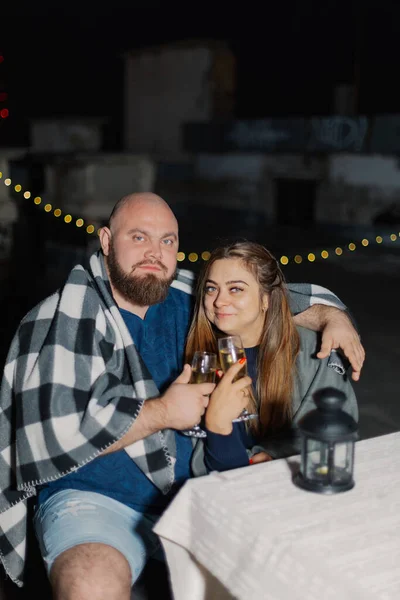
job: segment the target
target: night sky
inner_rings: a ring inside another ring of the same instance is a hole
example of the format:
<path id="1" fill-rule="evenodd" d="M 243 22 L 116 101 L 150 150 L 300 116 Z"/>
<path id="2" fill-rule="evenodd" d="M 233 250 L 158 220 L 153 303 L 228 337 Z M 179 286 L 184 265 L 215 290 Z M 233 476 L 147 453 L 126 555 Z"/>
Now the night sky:
<path id="1" fill-rule="evenodd" d="M 0 65 L 0 81 L 8 92 L 10 116 L 0 129 L 0 146 L 25 143 L 31 117 L 80 115 L 107 116 L 117 127 L 122 114 L 123 53 L 131 49 L 172 41 L 195 38 L 223 39 L 229 43 L 237 58 L 238 80 L 236 118 L 259 118 L 273 116 L 328 114 L 332 112 L 333 88 L 336 83 L 351 83 L 356 78 L 359 88 L 359 113 L 366 114 L 400 112 L 400 87 L 397 81 L 400 63 L 400 2 L 396 0 L 363 0 L 281 0 L 277 2 L 184 2 L 122 2 L 118 0 L 104 4 L 73 0 L 63 3 L 36 0 L 20 2 L 1 7 L 0 52 L 5 58 Z"/>

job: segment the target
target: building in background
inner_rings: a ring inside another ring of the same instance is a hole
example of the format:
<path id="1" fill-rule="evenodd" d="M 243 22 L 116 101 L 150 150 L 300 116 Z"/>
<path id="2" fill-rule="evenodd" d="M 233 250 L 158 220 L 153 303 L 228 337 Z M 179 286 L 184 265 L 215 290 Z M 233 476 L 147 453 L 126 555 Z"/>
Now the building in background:
<path id="1" fill-rule="evenodd" d="M 184 124 L 191 122 L 207 123 L 213 121 L 224 121 L 233 119 L 236 87 L 236 72 L 234 55 L 224 42 L 201 40 L 193 40 L 142 49 L 125 55 L 124 96 L 124 149 L 129 152 L 149 154 L 159 161 L 171 163 L 188 159 L 188 154 L 185 150 L 182 136 Z"/>
<path id="2" fill-rule="evenodd" d="M 221 201 L 243 209 L 249 208 L 267 217 L 270 222 L 285 225 L 302 226 L 313 225 L 362 226 L 372 227 L 377 223 L 391 225 L 400 224 L 400 169 L 397 156 L 400 152 L 400 115 L 350 116 L 336 114 L 332 116 L 288 119 L 267 119 L 247 121 L 234 121 L 223 124 L 188 123 L 185 127 L 185 148 L 193 153 L 195 178 L 212 186 L 219 185 Z"/>

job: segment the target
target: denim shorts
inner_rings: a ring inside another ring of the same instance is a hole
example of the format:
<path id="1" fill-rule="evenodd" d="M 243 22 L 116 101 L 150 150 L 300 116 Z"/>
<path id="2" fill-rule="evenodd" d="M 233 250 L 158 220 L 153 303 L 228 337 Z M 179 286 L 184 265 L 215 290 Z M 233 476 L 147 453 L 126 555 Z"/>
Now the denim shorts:
<path id="1" fill-rule="evenodd" d="M 79 544 L 88 543 L 100 543 L 109 545 L 121 552 L 131 566 L 132 584 L 137 580 L 149 558 L 163 560 L 164 556 L 159 537 L 151 530 L 160 516 L 140 513 L 116 500 L 101 494 L 85 491 L 69 489 L 60 491 L 49 497 L 37 510 L 34 519 L 34 527 L 48 575 L 55 560 L 61 553 Z"/>

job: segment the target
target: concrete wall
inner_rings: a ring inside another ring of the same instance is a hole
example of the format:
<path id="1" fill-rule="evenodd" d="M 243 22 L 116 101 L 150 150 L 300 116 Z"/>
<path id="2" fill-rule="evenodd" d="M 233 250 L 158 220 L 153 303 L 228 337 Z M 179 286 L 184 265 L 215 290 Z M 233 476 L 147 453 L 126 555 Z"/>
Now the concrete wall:
<path id="1" fill-rule="evenodd" d="M 321 181 L 325 175 L 326 169 L 326 164 L 324 160 L 291 154 L 231 154 L 202 154 L 197 156 L 195 162 L 195 172 L 198 179 L 204 182 L 218 184 L 223 193 L 218 203 L 233 208 L 248 209 L 256 213 L 262 214 L 272 221 L 276 219 L 277 200 L 276 191 L 276 179 L 286 179 Z"/>
<path id="2" fill-rule="evenodd" d="M 400 213 L 400 173 L 399 162 L 397 158 L 377 155 L 368 156 L 344 154 L 340 155 L 332 155 L 327 158 L 327 177 L 319 188 L 316 220 L 323 223 L 333 223 L 363 225 L 371 225 L 378 216 L 385 212 Z"/>
<path id="3" fill-rule="evenodd" d="M 213 44 L 193 42 L 155 48 L 127 55 L 125 59 L 125 100 L 124 141 L 125 149 L 133 152 L 146 153 L 169 160 L 179 160 L 186 156 L 182 147 L 182 125 L 188 122 L 208 122 L 215 112 L 220 116 L 224 110 L 229 110 L 229 97 L 233 96 L 232 90 L 215 69 L 215 56 L 217 52 L 221 63 L 227 64 L 226 54 Z"/>
<path id="4" fill-rule="evenodd" d="M 69 212 L 74 216 L 97 222 L 106 219 L 116 201 L 124 195 L 135 192 L 152 191 L 154 187 L 155 171 L 154 163 L 148 157 L 129 154 L 101 154 L 91 156 L 83 155 L 72 158 L 60 157 L 46 166 L 46 200 L 64 211 Z"/>
<path id="5" fill-rule="evenodd" d="M 333 182 L 339 182 L 356 186 L 366 186 L 378 188 L 389 191 L 400 190 L 400 163 L 398 157 L 391 157 L 376 155 L 366 156 L 347 154 L 333 155 L 328 158 L 328 173 L 329 179 Z"/>
<path id="6" fill-rule="evenodd" d="M 8 260 L 11 249 L 13 225 L 17 219 L 17 210 L 16 203 L 10 198 L 10 188 L 3 183 L 10 175 L 9 161 L 19 156 L 19 152 L 16 153 L 12 151 L 8 152 L 4 150 L 0 151 L 0 170 L 1 174 L 0 183 L 0 265 Z"/>
<path id="7" fill-rule="evenodd" d="M 14 222 L 17 216 L 17 212 L 15 204 L 10 197 L 10 188 L 3 182 L 10 177 L 9 158 L 7 155 L 0 155 L 0 171 L 2 175 L 0 179 L 0 225 L 7 225 L 10 223 Z"/>
<path id="8" fill-rule="evenodd" d="M 70 118 L 50 119 L 41 119 L 32 121 L 31 128 L 32 152 L 49 153 L 81 152 L 86 151 L 96 152 L 100 150 L 103 142 L 102 137 L 102 130 L 103 120 L 92 118 L 80 118 L 68 117 Z"/>
<path id="9" fill-rule="evenodd" d="M 309 156 L 294 154 L 230 154 L 199 154 L 195 160 L 195 175 L 201 181 L 219 185 L 220 189 L 226 189 L 228 193 L 223 193 L 219 204 L 229 204 L 229 193 L 232 197 L 232 207 L 248 208 L 265 215 L 272 221 L 276 220 L 277 204 L 277 180 L 316 181 L 315 215 L 314 222 L 349 225 L 372 225 L 377 217 L 387 211 L 400 214 L 400 164 L 396 157 L 371 156 L 348 154 Z M 215 204 L 215 193 L 212 197 Z"/>

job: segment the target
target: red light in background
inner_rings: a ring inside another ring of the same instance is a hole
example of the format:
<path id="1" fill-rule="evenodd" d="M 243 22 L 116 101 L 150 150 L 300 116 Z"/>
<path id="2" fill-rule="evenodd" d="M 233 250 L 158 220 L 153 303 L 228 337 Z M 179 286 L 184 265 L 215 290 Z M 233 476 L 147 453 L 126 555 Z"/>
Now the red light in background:
<path id="1" fill-rule="evenodd" d="M 1 54 L 0 56 L 0 62 L 1 64 L 4 60 L 4 58 Z"/>
<path id="2" fill-rule="evenodd" d="M 7 118 L 9 115 L 9 110 L 5 108 L 0 111 L 0 117 L 3 118 Z"/>
<path id="3" fill-rule="evenodd" d="M 3 102 L 7 100 L 8 96 L 9 95 L 5 92 L 0 92 L 0 102 Z"/>

